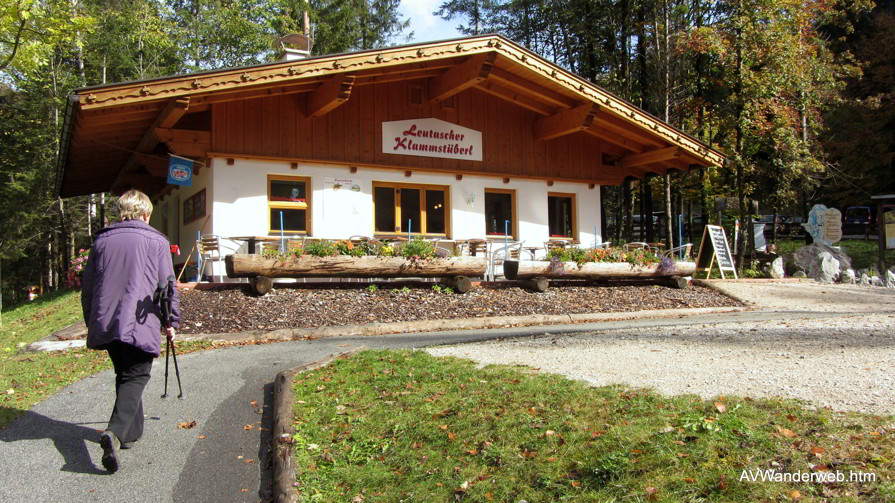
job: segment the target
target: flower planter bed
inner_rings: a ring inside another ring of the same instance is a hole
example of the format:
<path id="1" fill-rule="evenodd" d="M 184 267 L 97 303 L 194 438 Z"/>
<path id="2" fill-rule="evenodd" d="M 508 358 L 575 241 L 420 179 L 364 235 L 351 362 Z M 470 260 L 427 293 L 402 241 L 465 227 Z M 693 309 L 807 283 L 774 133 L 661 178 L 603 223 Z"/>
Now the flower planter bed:
<path id="1" fill-rule="evenodd" d="M 270 278 L 395 278 L 408 277 L 431 278 L 447 278 L 445 282 L 463 294 L 471 287 L 468 277 L 484 277 L 488 261 L 483 257 L 457 257 L 426 259 L 409 259 L 401 257 L 353 256 L 342 255 L 325 257 L 319 257 L 306 255 L 298 257 L 266 257 L 261 255 L 233 254 L 225 258 L 227 274 L 229 278 L 255 278 L 254 285 L 259 294 L 263 294 L 270 290 L 271 282 Z"/>
<path id="2" fill-rule="evenodd" d="M 695 272 L 696 266 L 695 262 L 674 262 L 670 268 L 661 264 L 639 265 L 623 262 L 589 262 L 585 263 L 546 261 L 519 261 L 517 273 L 512 275 L 507 271 L 507 279 L 514 280 L 525 280 L 540 277 L 551 279 L 590 279 L 613 278 L 659 278 L 679 276 L 690 276 Z"/>
<path id="3" fill-rule="evenodd" d="M 483 277 L 487 266 L 487 260 L 483 257 L 456 257 L 412 260 L 401 257 L 383 257 L 367 256 L 355 257 L 343 255 L 327 257 L 304 256 L 281 259 L 265 257 L 261 255 L 236 254 L 225 257 L 227 273 L 230 278 L 247 278 L 259 276 L 286 278 L 326 277 L 347 278 L 379 278 L 464 276 Z"/>

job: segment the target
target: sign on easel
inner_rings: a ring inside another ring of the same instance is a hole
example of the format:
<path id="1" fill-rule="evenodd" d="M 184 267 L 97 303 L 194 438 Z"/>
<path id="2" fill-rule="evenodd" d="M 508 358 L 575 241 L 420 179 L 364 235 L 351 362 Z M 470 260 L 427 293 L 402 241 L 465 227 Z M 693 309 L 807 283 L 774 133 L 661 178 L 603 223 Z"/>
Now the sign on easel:
<path id="1" fill-rule="evenodd" d="M 699 253 L 697 258 L 696 273 L 706 271 L 706 279 L 710 276 L 712 268 L 716 260 L 719 268 L 722 279 L 725 279 L 725 271 L 731 272 L 735 280 L 737 277 L 733 258 L 728 243 L 725 232 L 722 227 L 713 225 L 706 225 L 700 245 Z"/>

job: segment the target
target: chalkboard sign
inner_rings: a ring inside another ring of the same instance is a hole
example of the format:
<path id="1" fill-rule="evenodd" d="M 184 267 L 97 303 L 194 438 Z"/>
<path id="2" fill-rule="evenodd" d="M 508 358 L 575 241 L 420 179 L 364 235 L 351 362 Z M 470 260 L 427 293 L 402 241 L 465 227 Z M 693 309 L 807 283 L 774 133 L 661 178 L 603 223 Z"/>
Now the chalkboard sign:
<path id="1" fill-rule="evenodd" d="M 733 258 L 731 254 L 726 236 L 722 227 L 713 225 L 706 225 L 700 247 L 699 253 L 697 259 L 697 272 L 706 271 L 706 278 L 709 277 L 712 267 L 716 260 L 721 274 L 722 279 L 726 279 L 724 274 L 726 270 L 732 273 L 735 279 L 737 278 Z"/>

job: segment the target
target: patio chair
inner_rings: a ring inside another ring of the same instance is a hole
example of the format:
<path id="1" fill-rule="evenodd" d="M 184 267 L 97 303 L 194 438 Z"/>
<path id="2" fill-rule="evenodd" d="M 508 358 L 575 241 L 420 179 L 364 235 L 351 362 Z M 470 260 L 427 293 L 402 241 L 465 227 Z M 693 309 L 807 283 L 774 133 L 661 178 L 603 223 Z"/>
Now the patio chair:
<path id="1" fill-rule="evenodd" d="M 564 241 L 549 240 L 544 242 L 544 248 L 548 257 L 552 250 L 560 249 L 565 249 L 567 243 Z"/>
<path id="2" fill-rule="evenodd" d="M 205 264 L 211 262 L 211 271 L 210 278 L 214 280 L 214 262 L 224 260 L 221 254 L 220 237 L 216 235 L 202 235 L 196 245 L 197 246 L 198 254 L 202 262 L 202 269 L 198 271 L 198 282 L 201 282 Z M 221 273 L 219 273 L 219 282 L 223 282 Z"/>
<path id="3" fill-rule="evenodd" d="M 496 268 L 499 264 L 501 267 L 506 260 L 519 260 L 522 252 L 522 242 L 511 241 L 505 244 L 499 242 L 495 242 L 492 247 L 491 251 L 488 255 L 488 268 L 486 272 L 486 280 L 494 281 L 496 274 Z"/>
<path id="4" fill-rule="evenodd" d="M 623 245 L 623 249 L 625 250 L 642 249 L 649 249 L 649 244 L 645 242 L 630 242 L 632 243 L 627 243 Z"/>
<path id="5" fill-rule="evenodd" d="M 683 245 L 673 248 L 663 253 L 663 257 L 667 257 L 673 260 L 677 259 L 679 256 L 683 260 L 690 258 L 692 243 L 688 243 Z"/>
<path id="6" fill-rule="evenodd" d="M 490 252 L 491 246 L 491 242 L 486 240 L 469 240 L 466 244 L 466 251 L 469 256 L 483 256 L 487 257 Z"/>

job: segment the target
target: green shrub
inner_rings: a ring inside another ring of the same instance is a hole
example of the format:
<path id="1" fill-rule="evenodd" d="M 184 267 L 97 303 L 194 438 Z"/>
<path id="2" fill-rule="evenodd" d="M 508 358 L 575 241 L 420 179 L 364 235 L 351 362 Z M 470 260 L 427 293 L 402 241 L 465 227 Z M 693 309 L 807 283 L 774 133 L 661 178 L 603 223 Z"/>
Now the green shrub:
<path id="1" fill-rule="evenodd" d="M 316 241 L 305 241 L 303 248 L 304 254 L 319 257 L 324 257 L 335 256 L 339 254 L 337 249 L 331 241 L 324 240 Z"/>
<path id="2" fill-rule="evenodd" d="M 280 251 L 279 247 L 271 246 L 264 246 L 261 253 L 263 257 L 268 258 L 281 259 L 285 257 Z"/>
<path id="3" fill-rule="evenodd" d="M 380 246 L 377 251 L 377 255 L 381 257 L 394 257 L 396 254 L 394 247 L 385 243 L 384 245 Z"/>
<path id="4" fill-rule="evenodd" d="M 399 251 L 400 256 L 411 260 L 428 259 L 432 259 L 436 257 L 435 247 L 434 243 L 424 240 L 420 237 L 418 237 L 401 245 Z"/>

